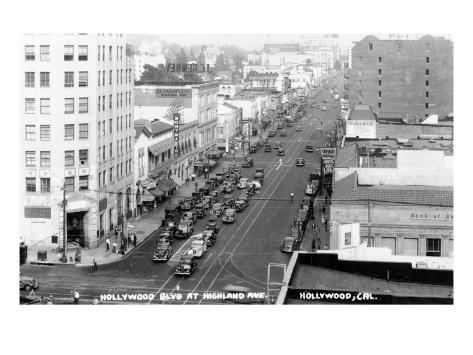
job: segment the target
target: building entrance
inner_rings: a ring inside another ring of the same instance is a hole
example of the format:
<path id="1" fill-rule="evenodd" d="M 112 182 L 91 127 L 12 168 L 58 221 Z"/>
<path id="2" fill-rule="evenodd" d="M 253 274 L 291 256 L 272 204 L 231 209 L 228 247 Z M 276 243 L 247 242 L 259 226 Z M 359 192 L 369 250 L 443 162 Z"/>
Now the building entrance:
<path id="1" fill-rule="evenodd" d="M 67 213 L 67 236 L 68 244 L 77 245 L 81 247 L 85 247 L 85 239 L 84 222 L 84 218 L 87 212 L 88 211 L 82 211 L 78 212 Z"/>

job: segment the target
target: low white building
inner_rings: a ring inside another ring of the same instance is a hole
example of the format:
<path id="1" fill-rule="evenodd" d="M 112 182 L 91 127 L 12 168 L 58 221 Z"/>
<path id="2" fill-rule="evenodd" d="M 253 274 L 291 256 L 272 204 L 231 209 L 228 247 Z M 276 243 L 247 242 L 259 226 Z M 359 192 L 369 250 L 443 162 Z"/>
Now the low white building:
<path id="1" fill-rule="evenodd" d="M 165 65 L 166 65 L 166 59 L 164 55 L 162 54 L 140 54 L 134 56 L 135 76 L 135 80 L 138 81 L 140 80 L 141 76 L 144 71 L 144 67 L 145 65 L 149 65 L 154 67 L 158 67 L 160 64 Z"/>
<path id="2" fill-rule="evenodd" d="M 240 133 L 240 121 L 242 117 L 242 108 L 239 108 L 223 100 L 223 97 L 219 96 L 218 115 L 217 131 L 218 135 L 218 143 L 217 147 L 220 149 L 224 149 L 227 154 L 230 150 L 230 142 Z"/>

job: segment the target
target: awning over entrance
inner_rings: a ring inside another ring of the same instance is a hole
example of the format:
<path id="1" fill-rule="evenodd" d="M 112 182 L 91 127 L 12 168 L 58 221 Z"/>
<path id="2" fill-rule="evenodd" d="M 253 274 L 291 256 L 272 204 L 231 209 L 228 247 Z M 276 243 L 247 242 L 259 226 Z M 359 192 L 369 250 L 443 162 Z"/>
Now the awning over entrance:
<path id="1" fill-rule="evenodd" d="M 156 188 L 154 189 L 149 189 L 148 192 L 157 197 L 165 196 L 164 195 L 163 191 L 159 190 L 161 189 Z"/>
<path id="2" fill-rule="evenodd" d="M 209 160 L 209 166 L 212 167 L 216 165 L 216 161 L 212 160 Z"/>
<path id="3" fill-rule="evenodd" d="M 157 189 L 162 191 L 163 192 L 168 192 L 170 189 L 170 187 L 164 184 L 161 184 L 157 186 Z"/>
<path id="4" fill-rule="evenodd" d="M 201 162 L 199 161 L 195 161 L 197 162 L 194 162 L 194 167 L 202 167 L 205 165 Z"/>
<path id="5" fill-rule="evenodd" d="M 156 144 L 149 146 L 148 149 L 151 154 L 155 156 L 159 156 L 160 153 L 159 148 L 159 143 L 156 143 Z"/>
<path id="6" fill-rule="evenodd" d="M 154 195 L 148 190 L 144 190 L 141 196 L 141 201 L 144 202 L 151 202 L 155 200 L 155 195 Z"/>
<path id="7" fill-rule="evenodd" d="M 220 158 L 222 156 L 223 152 L 224 151 L 218 150 L 212 150 L 206 153 L 208 154 L 205 154 L 209 157 L 216 158 Z"/>

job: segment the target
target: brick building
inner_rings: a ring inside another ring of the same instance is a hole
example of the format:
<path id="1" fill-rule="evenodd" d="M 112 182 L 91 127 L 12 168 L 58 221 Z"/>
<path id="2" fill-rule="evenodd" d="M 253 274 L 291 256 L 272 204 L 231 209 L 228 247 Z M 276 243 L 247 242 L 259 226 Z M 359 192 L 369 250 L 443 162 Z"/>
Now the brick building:
<path id="1" fill-rule="evenodd" d="M 427 35 L 417 40 L 381 40 L 370 34 L 354 45 L 352 49 L 352 67 L 349 74 L 349 97 L 351 106 L 358 104 L 368 104 L 378 115 L 392 112 L 401 113 L 405 116 L 422 118 L 437 114 L 440 120 L 453 112 L 453 41 L 441 38 L 437 38 Z"/>

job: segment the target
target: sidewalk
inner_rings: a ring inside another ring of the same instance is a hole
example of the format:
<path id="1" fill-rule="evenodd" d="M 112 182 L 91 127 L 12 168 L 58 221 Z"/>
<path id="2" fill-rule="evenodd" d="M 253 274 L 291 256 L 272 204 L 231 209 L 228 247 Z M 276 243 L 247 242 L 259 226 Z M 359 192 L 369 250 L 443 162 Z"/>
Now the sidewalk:
<path id="1" fill-rule="evenodd" d="M 307 225 L 305 233 L 301 245 L 300 250 L 307 251 L 312 251 L 312 239 L 316 234 L 312 227 L 312 223 L 316 222 L 314 223 L 319 227 L 320 233 L 319 231 L 320 245 L 320 250 L 323 250 L 323 246 L 326 245 L 330 249 L 330 229 L 329 224 L 327 232 L 325 229 L 325 225 L 321 223 L 321 218 L 322 212 L 319 211 L 318 205 L 323 199 L 324 194 L 317 197 L 314 204 L 314 220 L 311 219 Z M 330 202 L 325 208 L 325 217 L 330 221 Z M 316 240 L 316 247 L 317 245 L 317 238 Z"/>
<path id="2" fill-rule="evenodd" d="M 261 137 L 259 136 L 252 136 L 251 135 L 249 144 L 250 146 L 254 144 L 260 140 L 263 140 L 269 137 L 268 136 L 269 129 L 267 128 L 266 130 L 262 132 Z M 235 151 L 235 159 L 240 159 L 245 157 L 249 154 L 249 150 L 246 143 L 245 147 L 244 154 L 242 149 Z M 230 157 L 231 159 L 232 155 L 231 154 L 227 154 L 227 158 Z"/>
<path id="3" fill-rule="evenodd" d="M 197 182 L 199 187 L 204 186 L 205 182 L 204 175 L 199 175 L 194 182 L 190 181 L 188 185 L 184 184 L 178 187 L 175 192 L 155 208 L 132 220 L 127 222 L 133 226 L 129 230 L 137 236 L 137 247 L 152 233 L 159 228 L 164 217 L 164 211 L 165 207 L 171 204 L 176 204 L 186 196 L 190 196 L 195 190 L 195 182 Z M 125 257 L 134 249 L 133 245 L 130 245 L 124 255 L 113 253 L 110 251 L 106 252 L 106 244 L 103 240 L 97 248 L 90 249 L 86 248 L 72 248 L 67 252 L 68 261 L 70 258 L 74 259 L 76 249 L 81 249 L 81 263 L 76 265 L 81 266 L 85 265 L 89 266 L 93 265 L 94 258 L 98 265 L 110 263 Z M 40 247 L 29 247 L 26 263 L 41 264 L 58 264 L 63 265 L 59 260 L 60 255 L 47 249 L 47 248 L 39 246 Z M 230 166 L 231 162 L 220 159 L 209 174 L 220 171 L 224 166 Z M 47 260 L 44 262 L 38 262 L 37 257 L 37 252 L 41 250 L 47 250 Z M 119 246 L 119 239 L 113 234 L 110 238 L 110 250 L 115 240 Z"/>

